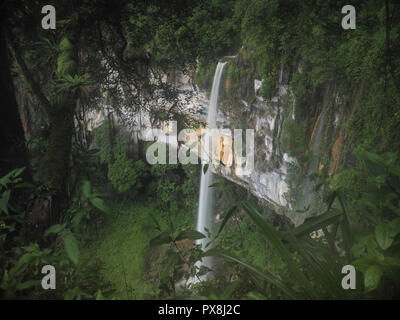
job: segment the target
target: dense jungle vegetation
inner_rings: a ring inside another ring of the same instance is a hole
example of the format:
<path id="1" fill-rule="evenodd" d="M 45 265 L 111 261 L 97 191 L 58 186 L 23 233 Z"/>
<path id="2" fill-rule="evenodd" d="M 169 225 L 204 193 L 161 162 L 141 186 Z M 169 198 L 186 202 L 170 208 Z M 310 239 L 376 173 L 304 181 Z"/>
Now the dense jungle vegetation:
<path id="1" fill-rule="evenodd" d="M 178 298 L 237 299 L 397 299 L 400 293 L 400 45 L 400 5 L 395 1 L 351 1 L 357 12 L 357 29 L 344 31 L 340 25 L 346 1 L 310 0 L 180 0 L 158 1 L 54 0 L 51 4 L 57 9 L 57 29 L 48 31 L 41 27 L 43 2 L 35 0 L 0 1 L 0 105 L 0 299 L 155 299 Z M 298 179 L 309 160 L 309 139 L 320 110 L 325 88 L 334 88 L 343 102 L 337 111 L 344 115 L 343 128 L 344 138 L 339 169 L 333 175 L 327 171 L 333 140 L 323 146 L 325 166 L 316 175 L 317 187 L 322 189 L 325 206 L 317 215 L 295 228 L 289 220 L 239 186 L 220 178 L 213 186 L 217 195 L 216 206 L 220 219 L 212 238 L 214 248 L 203 251 L 194 241 L 202 236 L 195 230 L 201 167 L 194 165 L 149 165 L 144 156 L 149 143 L 136 141 L 110 118 L 92 130 L 87 130 L 88 114 L 111 105 L 113 114 L 120 117 L 123 109 L 136 114 L 142 110 L 149 112 L 155 124 L 168 119 L 177 120 L 180 127 L 196 128 L 195 124 L 182 113 L 182 103 L 173 84 L 160 80 L 179 71 L 190 76 L 201 89 L 210 90 L 216 64 L 221 57 L 237 54 L 240 59 L 227 63 L 227 76 L 231 85 L 224 104 L 240 113 L 240 108 L 234 101 L 241 98 L 254 99 L 253 80 L 263 79 L 261 93 L 267 101 L 276 95 L 280 69 L 287 70 L 289 86 L 296 102 L 295 121 L 284 121 L 283 149 L 299 160 Z M 216 256 L 220 262 L 214 279 L 197 282 L 188 288 L 178 285 L 182 280 L 199 277 L 206 272 L 194 264 L 204 256 Z M 57 271 L 57 290 L 42 290 L 43 265 L 54 265 Z M 342 290 L 342 268 L 352 264 L 357 272 L 356 290 Z"/>

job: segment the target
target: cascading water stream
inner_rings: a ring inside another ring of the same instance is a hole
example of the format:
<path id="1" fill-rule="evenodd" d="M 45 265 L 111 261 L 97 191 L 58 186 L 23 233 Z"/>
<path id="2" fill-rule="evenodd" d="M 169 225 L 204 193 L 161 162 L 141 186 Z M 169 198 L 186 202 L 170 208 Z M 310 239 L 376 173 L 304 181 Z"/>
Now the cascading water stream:
<path id="1" fill-rule="evenodd" d="M 209 153 L 209 166 L 207 170 L 205 170 L 206 164 L 202 164 L 200 188 L 198 213 L 197 222 L 197 231 L 207 235 L 207 230 L 212 233 L 213 217 L 213 195 L 214 191 L 213 188 L 209 188 L 213 180 L 213 176 L 211 169 L 212 155 Z M 220 82 L 224 67 L 227 62 L 219 62 L 215 71 L 211 93 L 211 97 L 208 110 L 207 121 L 207 131 L 204 138 L 207 139 L 213 138 L 210 135 L 212 129 L 216 128 L 216 115 L 217 111 Z M 213 269 L 214 265 L 212 257 L 205 257 L 196 265 L 199 267 L 204 266 L 210 269 Z M 203 250 L 206 250 L 206 245 L 211 240 L 207 237 L 203 239 L 197 240 L 196 244 L 201 244 Z M 208 273 L 200 278 L 206 279 L 212 275 Z M 208 250 L 211 247 L 207 247 Z"/>

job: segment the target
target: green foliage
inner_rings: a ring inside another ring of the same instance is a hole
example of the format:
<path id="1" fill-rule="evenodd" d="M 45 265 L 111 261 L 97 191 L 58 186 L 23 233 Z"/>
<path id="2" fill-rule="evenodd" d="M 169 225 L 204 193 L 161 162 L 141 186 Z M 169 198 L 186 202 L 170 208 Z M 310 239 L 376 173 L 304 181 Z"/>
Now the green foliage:
<path id="1" fill-rule="evenodd" d="M 261 91 L 262 96 L 268 99 L 270 99 L 275 96 L 276 92 L 276 75 L 272 74 L 274 75 L 269 75 L 265 78 L 263 80 Z"/>
<path id="2" fill-rule="evenodd" d="M 278 12 L 279 1 L 265 1 L 255 0 L 249 2 L 241 1 L 241 3 L 235 6 L 236 11 L 234 15 L 242 17 L 241 22 L 242 41 L 254 50 L 254 56 L 258 64 L 258 70 L 263 76 L 271 72 L 277 71 L 279 59 L 278 54 L 280 46 L 279 45 L 279 35 L 283 35 L 281 33 L 282 27 Z"/>
<path id="3" fill-rule="evenodd" d="M 79 263 L 79 242 L 76 236 L 82 229 L 82 221 L 89 219 L 90 211 L 89 203 L 104 213 L 110 215 L 111 211 L 101 198 L 101 195 L 92 191 L 92 187 L 89 181 L 85 180 L 82 185 L 81 190 L 81 207 L 76 210 L 75 215 L 72 216 L 71 219 L 63 224 L 57 224 L 53 225 L 46 230 L 44 234 L 45 237 L 55 233 L 63 242 L 65 252 L 67 256 L 76 267 Z"/>
<path id="4" fill-rule="evenodd" d="M 276 231 L 267 221 L 265 216 L 259 212 L 250 204 L 245 202 L 242 206 L 248 215 L 259 228 L 260 232 L 266 239 L 274 253 L 284 264 L 286 268 L 279 267 L 272 272 L 268 270 L 262 270 L 234 256 L 214 248 L 204 254 L 218 256 L 232 262 L 238 263 L 254 274 L 257 278 L 273 285 L 280 292 L 279 297 L 299 299 L 310 298 L 314 299 L 321 298 L 342 298 L 348 294 L 341 287 L 341 268 L 347 261 L 332 247 L 336 234 L 328 233 L 326 227 L 332 224 L 338 223 L 342 224 L 342 230 L 346 230 L 346 221 L 343 217 L 343 212 L 336 212 L 330 207 L 326 213 L 314 219 L 295 229 L 285 233 Z M 309 234 L 313 231 L 321 229 L 325 231 L 329 243 L 310 239 Z M 259 293 L 266 296 L 271 295 L 271 292 L 264 291 Z M 286 273 L 286 269 L 290 272 L 291 278 Z M 281 272 L 282 276 L 277 276 L 276 274 Z"/>
<path id="5" fill-rule="evenodd" d="M 335 109 L 345 116 L 346 130 L 349 138 L 346 142 L 349 151 L 359 144 L 370 151 L 383 152 L 393 149 L 399 150 L 399 131 L 397 127 L 399 120 L 400 95 L 398 90 L 399 78 L 398 72 L 400 60 L 393 55 L 394 49 L 399 41 L 399 12 L 392 12 L 393 4 L 389 2 L 390 17 L 385 17 L 385 2 L 361 4 L 357 7 L 357 17 L 362 21 L 353 32 L 343 32 L 337 24 L 341 19 L 340 6 L 332 1 L 314 3 L 273 0 L 269 1 L 255 0 L 241 0 L 234 3 L 232 20 L 240 24 L 239 32 L 243 46 L 236 60 L 241 59 L 242 52 L 248 52 L 251 60 L 236 66 L 234 62 L 228 64 L 228 78 L 235 93 L 243 98 L 247 94 L 240 92 L 246 75 L 242 72 L 251 64 L 256 64 L 256 72 L 263 80 L 262 93 L 267 99 L 274 95 L 278 72 L 282 69 L 290 72 L 289 83 L 296 105 L 295 114 L 296 122 L 303 127 L 307 135 L 311 134 L 311 126 L 319 112 L 324 90 L 329 86 L 339 92 L 343 106 L 336 105 Z M 297 132 L 292 132 L 289 139 L 297 139 Z M 304 155 L 306 150 L 297 150 Z M 233 108 L 234 102 L 230 101 L 229 105 Z M 385 21 L 390 18 L 391 24 Z"/>
<path id="6" fill-rule="evenodd" d="M 92 191 L 92 189 L 90 181 L 85 180 L 82 185 L 82 196 L 84 200 L 88 200 L 93 206 L 97 208 L 101 211 L 105 213 L 110 214 L 110 209 L 105 205 L 103 201 L 100 197 L 101 195 Z"/>
<path id="7" fill-rule="evenodd" d="M 215 63 L 213 64 L 208 64 L 208 65 L 204 62 L 199 61 L 196 72 L 194 75 L 194 80 L 199 87 L 208 90 L 212 86 L 213 76 L 215 69 Z"/>
<path id="8" fill-rule="evenodd" d="M 291 71 L 290 87 L 296 102 L 296 123 L 286 114 L 281 139 L 282 149 L 300 160 L 297 173 L 303 170 L 310 126 L 319 111 L 322 89 L 331 85 L 344 97 L 343 113 L 348 121 L 345 127 L 349 151 L 357 145 L 376 152 L 399 149 L 399 57 L 397 53 L 400 33 L 398 23 L 399 13 L 389 1 L 390 20 L 386 22 L 384 2 L 357 3 L 357 29 L 347 33 L 339 28 L 340 8 L 335 1 L 255 0 L 222 1 L 211 0 L 199 3 L 175 2 L 170 5 L 122 2 L 114 5 L 112 11 L 96 2 L 96 8 L 86 1 L 72 11 L 66 6 L 68 19 L 58 21 L 59 32 L 40 42 L 41 49 L 33 53 L 28 49 L 37 39 L 28 32 L 18 39 L 17 46 L 21 48 L 43 91 L 64 112 L 66 96 L 75 105 L 74 94 L 89 84 L 86 77 L 78 75 L 76 52 L 83 70 L 96 79 L 96 88 L 106 88 L 107 102 L 119 107 L 131 90 L 120 90 L 122 83 L 128 83 L 152 97 L 154 87 L 148 81 L 149 70 L 174 71 L 178 69 L 192 70 L 198 60 L 196 82 L 203 87 L 210 87 L 216 60 L 227 54 L 234 54 L 243 45 L 236 61 L 228 64 L 229 98 L 244 97 L 251 102 L 254 77 L 263 78 L 262 95 L 269 99 L 275 95 L 278 71 L 282 68 Z M 0 269 L 1 297 L 31 297 L 40 265 L 53 261 L 60 263 L 61 287 L 66 299 L 103 298 L 107 291 L 93 285 L 98 278 L 85 277 L 85 267 L 107 266 L 105 270 L 98 269 L 103 278 L 112 282 L 118 298 L 164 297 L 173 294 L 175 281 L 183 276 L 179 267 L 198 258 L 195 252 L 183 257 L 171 246 L 180 241 L 201 237 L 193 229 L 193 216 L 196 206 L 199 168 L 177 165 L 148 167 L 143 161 L 131 158 L 125 137 L 110 123 L 98 128 L 97 143 L 102 164 L 92 166 L 82 160 L 91 153 L 80 150 L 73 154 L 74 176 L 70 185 L 71 205 L 63 221 L 45 231 L 45 246 L 22 238 L 27 206 L 16 198 L 18 188 L 28 188 L 19 179 L 21 171 L 15 170 L 0 180 Z M 325 213 L 292 230 L 276 230 L 268 214 L 261 213 L 248 204 L 241 206 L 242 212 L 236 215 L 237 206 L 225 212 L 218 238 L 222 247 L 231 250 L 234 254 L 214 250 L 210 252 L 240 266 L 235 274 L 241 278 L 229 285 L 219 279 L 202 285 L 201 291 L 211 298 L 243 297 L 258 298 L 339 298 L 351 296 L 338 289 L 339 266 L 351 262 L 364 276 L 365 297 L 394 296 L 399 286 L 399 169 L 397 156 L 393 152 L 382 156 L 361 151 L 359 168 L 342 173 L 333 184 L 346 199 L 331 200 Z M 80 183 L 96 172 L 104 172 L 108 166 L 108 178 L 120 193 L 133 191 L 148 201 L 116 205 L 112 211 L 88 182 Z M 34 8 L 24 1 L 24 12 L 16 11 L 15 30 Z M 309 239 L 309 232 L 323 229 L 323 239 Z M 37 154 L 43 153 L 45 141 L 40 141 L 33 148 Z M 77 28 L 83 21 L 95 22 L 96 28 Z M 109 78 L 109 70 L 118 70 L 118 80 Z M 73 42 L 64 35 L 81 31 Z M 37 196 L 32 192 L 25 197 L 27 203 Z M 39 155 L 33 162 L 35 170 L 42 159 Z M 146 225 L 155 223 L 158 236 Z M 236 124 L 246 123 L 243 116 L 234 120 Z M 95 235 L 104 220 L 109 223 Z M 230 105 L 242 112 L 238 103 Z M 45 193 L 47 200 L 52 200 L 52 194 Z M 146 270 L 154 272 L 146 279 Z M 232 196 L 228 204 L 238 200 Z M 146 254 L 155 254 L 149 261 Z M 255 233 L 255 225 L 262 231 Z M 65 96 L 56 95 L 64 90 Z M 242 218 L 245 211 L 249 218 Z"/>
<path id="9" fill-rule="evenodd" d="M 10 200 L 11 193 L 13 188 L 23 188 L 29 186 L 29 184 L 19 183 L 23 180 L 19 176 L 23 172 L 25 168 L 21 168 L 19 169 L 15 169 L 10 172 L 4 176 L 0 180 L 0 190 L 1 194 L 0 203 L 0 214 L 9 215 L 9 207 L 12 207 Z"/>
<path id="10" fill-rule="evenodd" d="M 25 224 L 24 217 L 25 203 L 21 202 L 21 197 L 16 197 L 15 194 L 23 189 L 29 190 L 34 186 L 22 181 L 21 175 L 25 168 L 19 168 L 11 171 L 0 179 L 0 297 L 5 298 L 13 298 L 17 296 L 23 296 L 28 292 L 39 285 L 39 281 L 35 279 L 40 273 L 39 266 L 47 264 L 52 260 L 50 253 L 51 249 L 40 249 L 39 245 L 33 242 L 26 244 L 20 232 L 21 226 Z"/>
<path id="11" fill-rule="evenodd" d="M 97 149 L 98 147 L 100 160 L 103 163 L 108 163 L 111 161 L 112 157 L 112 145 L 110 141 L 110 130 L 112 130 L 112 125 L 111 121 L 105 121 L 98 127 L 94 128 L 93 132 L 94 136 L 94 139 Z"/>
<path id="12" fill-rule="evenodd" d="M 120 192 L 126 192 L 130 190 L 134 187 L 136 191 L 140 190 L 142 184 L 140 178 L 147 176 L 147 166 L 143 161 L 139 160 L 133 162 L 133 160 L 129 159 L 124 151 L 121 150 L 115 154 L 115 161 L 108 166 L 108 177 L 115 188 Z"/>
<path id="13" fill-rule="evenodd" d="M 83 76 L 76 75 L 72 76 L 68 74 L 63 78 L 62 78 L 58 81 L 57 88 L 61 90 L 70 90 L 75 93 L 79 90 L 80 91 L 82 91 L 84 87 L 90 85 L 91 83 L 88 79 Z"/>
<path id="14" fill-rule="evenodd" d="M 311 102 L 313 95 L 313 88 L 310 82 L 309 76 L 310 77 L 309 73 L 305 72 L 302 73 L 296 72 L 293 76 L 291 83 L 291 86 L 293 86 L 293 93 L 295 101 L 296 107 L 296 111 L 295 115 L 296 119 L 303 120 L 308 117 L 310 112 Z"/>
<path id="15" fill-rule="evenodd" d="M 199 276 L 201 271 L 193 264 L 199 260 L 201 251 L 198 245 L 190 248 L 182 248 L 179 243 L 187 239 L 192 241 L 205 238 L 205 235 L 195 230 L 185 230 L 178 232 L 171 220 L 171 222 L 167 230 L 160 229 L 160 225 L 156 222 L 156 228 L 163 232 L 150 240 L 149 245 L 151 248 L 168 244 L 175 249 L 167 249 L 165 252 L 164 257 L 161 263 L 160 274 L 161 287 L 167 295 L 175 294 L 175 283 L 182 279 L 188 280 L 189 278 Z M 190 267 L 184 272 L 184 269 L 185 264 Z"/>
<path id="16" fill-rule="evenodd" d="M 109 293 L 103 295 L 109 299 L 151 299 L 159 297 L 160 273 L 163 269 L 162 264 L 165 258 L 163 249 L 158 247 L 151 248 L 149 244 L 155 234 L 153 216 L 158 222 L 160 218 L 152 201 L 135 201 L 127 198 L 123 201 L 115 201 L 111 202 L 112 214 L 107 221 L 95 231 L 98 235 L 81 250 L 82 263 L 90 265 L 93 259 L 100 262 L 103 268 L 100 272 L 101 283 L 108 284 Z"/>
<path id="17" fill-rule="evenodd" d="M 129 136 L 118 128 L 114 127 L 113 121 L 106 121 L 100 126 L 94 129 L 94 140 L 99 149 L 98 153 L 102 164 L 107 164 L 108 169 L 107 176 L 109 180 L 116 190 L 121 193 L 125 193 L 129 191 L 135 193 L 143 187 L 143 181 L 149 176 L 149 169 L 147 164 L 141 160 L 133 160 L 129 155 Z"/>
<path id="18" fill-rule="evenodd" d="M 25 168 L 18 168 L 11 171 L 0 179 L 0 226 L 0 248 L 4 246 L 7 235 L 16 230 L 18 224 L 23 222 L 23 210 L 26 203 L 22 203 L 21 199 L 14 196 L 14 194 L 22 189 L 31 189 L 34 185 L 22 181 L 21 175 Z"/>
<path id="19" fill-rule="evenodd" d="M 284 121 L 282 131 L 285 133 L 281 135 L 281 146 L 283 151 L 288 152 L 289 156 L 294 157 L 298 159 L 300 163 L 304 163 L 305 159 L 305 154 L 308 148 L 308 142 L 306 128 L 305 126 L 298 122 L 293 120 L 291 117 L 287 117 Z"/>
<path id="20" fill-rule="evenodd" d="M 29 245 L 18 248 L 14 248 L 15 259 L 9 269 L 5 269 L 0 282 L 0 290 L 1 288 L 3 298 L 12 298 L 22 294 L 24 291 L 40 286 L 40 280 L 36 279 L 41 275 L 40 271 L 42 266 L 50 263 L 51 259 L 50 254 L 51 249 L 40 249 L 38 243 L 30 243 Z"/>
<path id="21" fill-rule="evenodd" d="M 200 171 L 197 176 L 195 172 L 197 173 L 194 165 L 166 164 L 154 164 L 150 170 L 150 174 L 153 178 L 148 187 L 148 191 L 155 199 L 157 206 L 165 213 L 170 212 L 174 214 L 181 209 L 192 211 L 196 203 L 193 203 L 193 197 L 195 197 L 195 190 L 197 190 Z M 188 196 L 187 201 L 181 201 L 183 195 Z"/>
<path id="22" fill-rule="evenodd" d="M 187 24 L 180 27 L 176 34 L 180 47 L 186 50 L 193 50 L 192 46 L 193 40 L 196 44 L 197 55 L 202 57 L 208 61 L 214 61 L 222 56 L 227 54 L 231 50 L 239 45 L 236 35 L 238 31 L 238 27 L 232 14 L 233 1 L 221 1 L 211 1 L 205 6 L 199 4 L 194 7 L 190 15 L 187 19 Z"/>
<path id="23" fill-rule="evenodd" d="M 391 152 L 381 155 L 358 149 L 356 155 L 360 162 L 356 169 L 344 171 L 335 182 L 335 186 L 351 199 L 349 209 L 352 213 L 357 227 L 355 235 L 356 241 L 351 251 L 356 259 L 354 263 L 357 269 L 364 274 L 364 285 L 367 293 L 375 290 L 375 294 L 390 295 L 393 286 L 399 286 L 398 272 L 400 267 L 398 237 L 400 230 L 399 224 L 400 204 L 399 190 L 400 182 L 400 169 L 397 154 Z"/>
<path id="24" fill-rule="evenodd" d="M 64 247 L 67 255 L 72 262 L 76 265 L 78 264 L 79 260 L 79 248 L 77 240 L 74 235 L 70 233 L 65 236 L 63 240 L 64 240 Z"/>
<path id="25" fill-rule="evenodd" d="M 2 297 L 9 298 L 21 297 L 38 298 L 44 298 L 49 296 L 63 298 L 56 293 L 49 293 L 42 289 L 38 278 L 42 278 L 41 269 L 46 264 L 57 265 L 57 288 L 64 292 L 66 298 L 82 297 L 93 298 L 88 294 L 78 284 L 74 283 L 77 276 L 76 271 L 80 264 L 80 258 L 79 242 L 85 238 L 78 235 L 81 230 L 83 219 L 87 219 L 90 213 L 88 209 L 89 203 L 100 210 L 110 214 L 110 211 L 98 194 L 91 191 L 91 182 L 85 181 L 82 187 L 81 201 L 82 207 L 76 211 L 76 215 L 72 217 L 67 216 L 65 223 L 52 225 L 42 235 L 45 240 L 54 239 L 54 246 L 44 247 L 37 242 L 30 242 L 27 246 L 22 236 L 11 226 L 18 224 L 26 228 L 26 222 L 18 216 L 12 215 L 4 218 L 7 224 L 2 225 L 0 232 L 0 246 L 6 250 L 1 251 L 0 280 L 0 293 Z M 15 169 L 0 180 L 1 185 L 11 188 L 29 187 L 29 184 L 21 183 L 18 177 L 24 169 Z M 5 245 L 5 240 L 10 241 L 13 245 Z M 74 290 L 69 286 L 75 285 Z M 73 263 L 72 267 L 69 261 Z"/>
<path id="26" fill-rule="evenodd" d="M 386 152 L 392 150 L 399 151 L 399 139 L 398 135 L 399 131 L 397 128 L 400 118 L 400 98 L 393 84 L 388 84 L 386 95 L 382 90 L 382 83 L 378 81 L 370 84 L 366 84 L 361 93 L 354 100 L 354 110 L 349 119 L 348 128 L 350 145 L 355 147 L 360 146 L 367 150 L 379 153 Z"/>
<path id="27" fill-rule="evenodd" d="M 59 78 L 62 78 L 68 76 L 68 75 L 72 76 L 74 75 L 76 71 L 77 65 L 74 53 L 74 49 L 72 44 L 68 38 L 64 37 L 61 41 L 58 48 L 59 52 L 59 54 L 57 60 L 57 74 Z"/>

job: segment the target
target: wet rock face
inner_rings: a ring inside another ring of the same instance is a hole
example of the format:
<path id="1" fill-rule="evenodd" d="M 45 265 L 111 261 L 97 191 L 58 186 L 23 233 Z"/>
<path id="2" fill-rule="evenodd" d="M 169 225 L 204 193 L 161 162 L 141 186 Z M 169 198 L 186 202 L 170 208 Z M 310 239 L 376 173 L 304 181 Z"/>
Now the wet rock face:
<path id="1" fill-rule="evenodd" d="M 254 95 L 252 100 L 245 98 L 238 100 L 239 109 L 229 108 L 219 108 L 216 116 L 218 129 L 230 128 L 233 135 L 233 129 L 254 129 L 254 149 L 254 169 L 249 176 L 236 175 L 234 170 L 221 167 L 214 168 L 214 171 L 249 190 L 255 195 L 281 211 L 288 211 L 292 207 L 288 197 L 289 185 L 287 181 L 287 166 L 296 161 L 285 153 L 281 154 L 279 143 L 279 136 L 281 132 L 283 110 L 284 106 L 280 105 L 280 100 L 287 92 L 287 88 L 280 84 L 277 97 L 274 97 L 273 101 L 267 101 L 259 95 Z M 197 120 L 203 120 L 207 115 L 208 102 L 207 93 L 199 89 L 188 77 L 180 76 L 175 78 L 177 88 L 182 91 L 182 98 L 185 94 L 191 97 L 183 111 L 189 116 Z M 128 130 L 122 118 L 114 119 L 117 124 L 129 131 L 138 132 L 137 139 L 151 141 L 153 137 L 147 137 L 153 131 L 147 130 L 153 126 L 148 114 L 142 112 L 141 115 L 125 115 L 137 124 Z M 103 110 L 102 112 L 93 112 L 88 116 L 91 120 L 89 125 L 91 129 L 100 125 L 105 119 L 109 118 L 108 112 Z M 258 87 L 262 85 L 258 82 L 254 89 L 255 93 L 260 91 Z M 227 95 L 223 91 L 220 95 Z"/>
<path id="2" fill-rule="evenodd" d="M 225 79 L 221 94 L 221 99 L 217 116 L 217 125 L 219 129 L 225 128 L 234 129 L 254 129 L 255 163 L 254 169 L 250 175 L 240 176 L 235 175 L 235 170 L 227 170 L 223 168 L 215 168 L 218 173 L 228 179 L 250 190 L 253 194 L 262 199 L 281 211 L 287 211 L 291 209 L 291 204 L 288 197 L 289 185 L 287 181 L 287 168 L 290 163 L 295 163 L 296 159 L 292 158 L 286 153 L 281 153 L 280 142 L 284 109 L 288 105 L 282 102 L 283 98 L 289 95 L 288 86 L 282 82 L 287 82 L 288 75 L 282 71 L 277 88 L 277 95 L 268 101 L 261 96 L 260 91 L 262 84 L 261 80 L 255 79 L 251 82 L 251 86 L 243 81 L 239 81 L 239 90 L 234 93 L 229 83 L 229 79 Z M 196 92 L 193 96 L 204 96 L 200 89 L 195 87 Z M 179 86 L 186 86 L 179 80 Z M 291 98 L 288 103 L 293 103 Z"/>
<path id="3" fill-rule="evenodd" d="M 298 206 L 291 197 L 290 183 L 288 175 L 289 167 L 298 164 L 297 159 L 289 155 L 288 147 L 283 145 L 283 141 L 287 134 L 284 123 L 288 121 L 295 123 L 299 121 L 294 116 L 296 105 L 294 98 L 287 83 L 290 74 L 281 71 L 277 78 L 275 96 L 270 99 L 266 99 L 261 95 L 262 79 L 255 77 L 247 76 L 247 81 L 240 81 L 235 84 L 226 72 L 222 75 L 220 90 L 219 103 L 216 118 L 217 129 L 230 129 L 232 135 L 226 139 L 233 140 L 233 129 L 254 129 L 254 168 L 249 175 L 237 175 L 233 169 L 221 166 L 213 168 L 213 171 L 233 182 L 242 186 L 273 207 L 280 213 L 287 215 L 297 226 L 303 220 L 290 212 Z M 190 77 L 176 74 L 173 81 L 177 89 L 181 92 L 183 108 L 182 112 L 191 118 L 201 122 L 207 117 L 209 98 L 206 90 L 199 88 Z M 148 114 L 143 112 L 139 115 L 130 115 L 136 124 L 140 123 L 140 125 L 133 126 L 132 130 L 137 133 L 137 139 L 141 140 L 152 141 L 152 137 L 147 137 L 146 132 L 151 135 L 152 131 L 147 129 L 151 128 L 153 124 Z M 92 114 L 92 118 L 94 127 L 107 116 L 103 114 Z M 341 124 L 339 115 L 331 120 L 333 124 L 340 128 Z M 228 158 L 228 153 L 223 150 L 223 156 Z"/>

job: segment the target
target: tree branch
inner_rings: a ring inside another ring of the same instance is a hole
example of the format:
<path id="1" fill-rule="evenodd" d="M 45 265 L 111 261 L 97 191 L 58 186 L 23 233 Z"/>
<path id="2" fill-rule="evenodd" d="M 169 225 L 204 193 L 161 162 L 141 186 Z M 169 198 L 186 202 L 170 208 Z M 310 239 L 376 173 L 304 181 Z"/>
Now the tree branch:
<path id="1" fill-rule="evenodd" d="M 17 47 L 13 41 L 8 37 L 7 36 L 7 41 L 9 45 L 10 50 L 12 53 L 19 66 L 22 73 L 24 77 L 30 86 L 33 92 L 36 96 L 41 104 L 44 106 L 45 110 L 49 113 L 51 110 L 51 105 L 49 101 L 45 96 L 41 90 L 39 85 L 38 84 L 34 79 L 32 74 L 25 63 Z"/>

